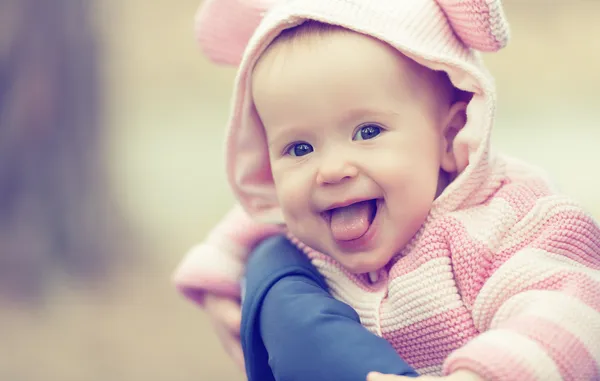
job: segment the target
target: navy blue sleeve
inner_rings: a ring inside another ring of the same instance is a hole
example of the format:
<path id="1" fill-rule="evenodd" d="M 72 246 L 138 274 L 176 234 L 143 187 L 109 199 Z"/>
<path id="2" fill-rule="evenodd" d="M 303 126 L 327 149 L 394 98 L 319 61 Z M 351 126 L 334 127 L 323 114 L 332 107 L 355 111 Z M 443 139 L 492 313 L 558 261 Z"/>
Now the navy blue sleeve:
<path id="1" fill-rule="evenodd" d="M 329 381 L 333 380 L 364 381 L 369 371 L 410 376 L 417 376 L 416 372 L 403 361 L 387 341 L 373 334 L 361 325 L 357 314 L 350 306 L 331 297 L 323 279 L 305 256 L 283 237 L 275 237 L 269 239 L 256 249 L 251 258 L 247 270 L 246 297 L 243 304 L 242 331 L 242 343 L 246 360 L 247 375 L 250 381 Z"/>

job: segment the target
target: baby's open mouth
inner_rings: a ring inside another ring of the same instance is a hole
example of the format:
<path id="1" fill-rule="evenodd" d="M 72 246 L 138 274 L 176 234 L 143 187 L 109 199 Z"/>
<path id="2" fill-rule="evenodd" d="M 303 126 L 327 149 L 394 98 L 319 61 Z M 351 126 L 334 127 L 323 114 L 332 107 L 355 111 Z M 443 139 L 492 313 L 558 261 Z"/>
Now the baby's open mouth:
<path id="1" fill-rule="evenodd" d="M 368 230 L 376 216 L 378 208 L 376 199 L 371 199 L 354 203 L 346 206 L 330 209 L 324 212 L 324 216 L 329 223 L 332 235 L 336 240 L 343 241 L 348 241 L 357 239 L 363 236 Z"/>

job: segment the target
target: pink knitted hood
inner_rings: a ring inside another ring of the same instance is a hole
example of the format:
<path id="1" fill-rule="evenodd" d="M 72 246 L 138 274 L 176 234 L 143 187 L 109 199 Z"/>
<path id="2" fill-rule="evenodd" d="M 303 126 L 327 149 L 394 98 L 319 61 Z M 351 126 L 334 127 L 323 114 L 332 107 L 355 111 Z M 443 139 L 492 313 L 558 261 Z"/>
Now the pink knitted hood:
<path id="1" fill-rule="evenodd" d="M 197 34 L 200 45 L 211 59 L 222 64 L 239 65 L 226 144 L 226 155 L 228 179 L 239 202 L 252 217 L 268 222 L 282 222 L 271 173 L 264 129 L 254 107 L 250 92 L 251 73 L 258 58 L 274 38 L 283 30 L 300 24 L 308 19 L 334 24 L 380 39 L 426 67 L 447 72 L 454 86 L 474 94 L 467 110 L 467 123 L 455 139 L 454 148 L 461 173 L 435 202 L 431 213 L 447 212 L 466 205 L 485 179 L 492 161 L 489 142 L 495 109 L 495 93 L 493 81 L 476 51 L 497 51 L 506 45 L 508 38 L 508 26 L 499 0 L 246 0 L 206 0 L 199 12 L 197 19 Z"/>

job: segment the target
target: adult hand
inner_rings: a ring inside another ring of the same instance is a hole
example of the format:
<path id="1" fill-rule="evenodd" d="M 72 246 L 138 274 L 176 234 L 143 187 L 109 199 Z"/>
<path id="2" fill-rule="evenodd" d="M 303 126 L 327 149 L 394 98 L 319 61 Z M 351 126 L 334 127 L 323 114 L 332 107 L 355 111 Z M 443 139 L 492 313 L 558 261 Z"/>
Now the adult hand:
<path id="1" fill-rule="evenodd" d="M 431 376 L 423 376 L 417 377 L 421 380 L 418 381 L 485 381 L 480 376 L 470 371 L 466 370 L 458 370 L 450 375 L 441 377 Z M 393 375 L 385 375 L 380 373 L 372 372 L 367 375 L 367 381 L 410 381 L 415 378 Z"/>
<path id="2" fill-rule="evenodd" d="M 224 348 L 228 354 L 240 368 L 243 372 L 245 370 L 244 359 L 240 341 L 241 310 L 241 306 L 239 301 L 232 298 L 209 293 L 205 295 L 204 308 L 210 319 Z"/>

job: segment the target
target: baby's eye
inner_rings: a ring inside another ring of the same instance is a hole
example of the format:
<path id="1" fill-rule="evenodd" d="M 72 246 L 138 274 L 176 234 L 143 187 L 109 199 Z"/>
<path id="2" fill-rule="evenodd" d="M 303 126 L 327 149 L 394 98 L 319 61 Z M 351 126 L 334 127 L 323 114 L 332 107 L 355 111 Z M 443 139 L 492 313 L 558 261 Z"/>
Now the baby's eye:
<path id="1" fill-rule="evenodd" d="M 292 156 L 300 157 L 308 154 L 312 152 L 313 152 L 313 148 L 310 144 L 303 142 L 301 143 L 296 143 L 292 145 L 287 149 L 286 153 Z"/>
<path id="2" fill-rule="evenodd" d="M 372 139 L 379 135 L 381 132 L 381 127 L 371 124 L 370 125 L 366 125 L 362 127 L 360 127 L 353 138 L 353 140 L 367 140 Z"/>

